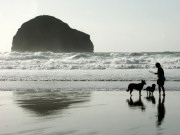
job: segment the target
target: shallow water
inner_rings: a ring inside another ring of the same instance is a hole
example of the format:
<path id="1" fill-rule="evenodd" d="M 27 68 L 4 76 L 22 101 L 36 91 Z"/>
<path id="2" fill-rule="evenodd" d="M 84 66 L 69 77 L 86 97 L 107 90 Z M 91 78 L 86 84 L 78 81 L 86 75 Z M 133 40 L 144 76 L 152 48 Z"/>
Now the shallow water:
<path id="1" fill-rule="evenodd" d="M 179 113 L 180 115 L 180 104 L 178 103 L 180 94 L 180 91 L 167 91 L 164 100 L 162 95 L 161 100 L 157 92 L 154 93 L 154 97 L 146 97 L 146 92 L 141 93 L 143 96 L 139 100 L 138 91 L 134 92 L 131 99 L 128 92 L 122 91 L 43 91 L 39 92 L 35 91 L 1 91 L 0 94 L 0 134 L 5 135 L 29 135 L 33 134 L 46 135 L 50 134 L 57 135 L 80 135 L 84 134 L 89 135 L 117 135 L 121 134 L 126 135 L 172 135 L 178 135 L 180 132 L 179 126 L 180 122 Z"/>

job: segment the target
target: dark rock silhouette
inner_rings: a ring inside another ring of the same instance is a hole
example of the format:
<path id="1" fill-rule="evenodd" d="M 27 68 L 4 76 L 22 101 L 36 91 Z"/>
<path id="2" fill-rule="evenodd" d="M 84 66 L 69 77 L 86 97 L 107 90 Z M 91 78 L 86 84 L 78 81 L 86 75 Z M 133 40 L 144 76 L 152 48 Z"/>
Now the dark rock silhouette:
<path id="1" fill-rule="evenodd" d="M 13 38 L 13 41 L 11 51 L 24 52 L 36 52 L 40 51 L 45 52 L 45 51 L 58 52 L 93 52 L 94 48 L 93 44 L 90 39 L 90 35 L 87 34 L 82 32 L 75 29 L 70 28 L 69 25 L 54 17 L 46 15 L 42 15 L 44 16 L 37 16 L 37 17 L 26 22 L 19 28 L 16 34 Z"/>

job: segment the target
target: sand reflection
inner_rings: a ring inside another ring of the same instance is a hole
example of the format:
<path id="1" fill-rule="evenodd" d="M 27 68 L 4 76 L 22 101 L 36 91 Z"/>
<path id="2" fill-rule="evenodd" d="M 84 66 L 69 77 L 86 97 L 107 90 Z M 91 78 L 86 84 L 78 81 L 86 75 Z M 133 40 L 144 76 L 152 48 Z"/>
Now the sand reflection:
<path id="1" fill-rule="evenodd" d="M 70 107 L 70 106 L 74 104 L 86 102 L 90 100 L 91 92 L 73 91 L 60 91 L 52 92 L 54 91 L 46 92 L 38 92 L 30 91 L 32 92 L 25 91 L 27 92 L 14 92 L 15 98 L 15 102 L 21 107 L 26 110 L 30 111 L 31 115 L 33 113 L 37 115 L 38 116 L 45 116 L 55 114 L 58 110 L 58 112 Z"/>

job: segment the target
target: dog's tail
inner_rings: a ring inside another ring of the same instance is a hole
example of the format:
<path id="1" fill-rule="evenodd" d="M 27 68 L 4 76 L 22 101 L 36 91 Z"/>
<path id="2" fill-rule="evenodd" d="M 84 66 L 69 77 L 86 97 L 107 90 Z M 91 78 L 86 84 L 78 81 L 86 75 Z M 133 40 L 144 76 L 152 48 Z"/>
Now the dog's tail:
<path id="1" fill-rule="evenodd" d="M 125 90 L 128 92 L 129 90 L 130 89 Z"/>

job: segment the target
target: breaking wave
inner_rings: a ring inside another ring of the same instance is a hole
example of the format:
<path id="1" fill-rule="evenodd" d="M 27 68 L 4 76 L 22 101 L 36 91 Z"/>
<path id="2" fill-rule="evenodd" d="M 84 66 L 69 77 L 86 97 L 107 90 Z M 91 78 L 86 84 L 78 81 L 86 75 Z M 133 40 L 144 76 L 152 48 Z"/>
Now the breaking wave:
<path id="1" fill-rule="evenodd" d="M 62 69 L 69 70 L 78 69 L 82 70 L 109 69 L 147 69 L 154 68 L 154 65 L 157 61 L 161 63 L 165 69 L 180 69 L 180 52 L 140 52 L 136 53 L 136 52 L 131 53 L 125 52 L 108 52 L 86 53 L 63 53 L 41 52 L 29 53 L 7 52 L 1 52 L 0 55 L 0 69 L 14 69 L 37 70 L 45 70 Z"/>

